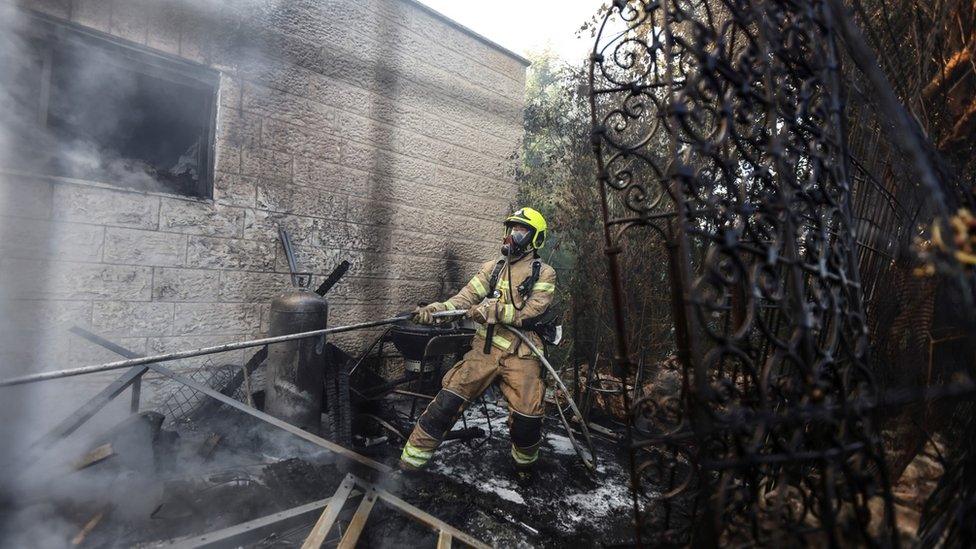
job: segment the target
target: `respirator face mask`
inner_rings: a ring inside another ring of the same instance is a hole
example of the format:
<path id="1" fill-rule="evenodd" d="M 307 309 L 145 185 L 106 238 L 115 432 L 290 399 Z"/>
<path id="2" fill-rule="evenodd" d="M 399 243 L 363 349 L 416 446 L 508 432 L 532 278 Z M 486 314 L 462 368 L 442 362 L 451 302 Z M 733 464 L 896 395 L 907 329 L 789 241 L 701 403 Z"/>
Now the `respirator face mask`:
<path id="1" fill-rule="evenodd" d="M 513 224 L 506 227 L 506 232 L 501 251 L 504 256 L 511 257 L 518 257 L 524 254 L 530 246 L 532 238 L 532 229 L 521 225 Z"/>

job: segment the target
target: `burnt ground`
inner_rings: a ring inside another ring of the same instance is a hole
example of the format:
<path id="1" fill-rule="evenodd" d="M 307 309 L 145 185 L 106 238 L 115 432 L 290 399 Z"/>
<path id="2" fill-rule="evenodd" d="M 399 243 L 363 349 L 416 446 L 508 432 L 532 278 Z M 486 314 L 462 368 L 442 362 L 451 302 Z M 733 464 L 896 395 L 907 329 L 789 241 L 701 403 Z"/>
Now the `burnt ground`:
<path id="1" fill-rule="evenodd" d="M 196 425 L 157 426 L 151 421 L 127 421 L 103 437 L 49 454 L 61 457 L 58 463 L 42 463 L 0 503 L 0 517 L 5 524 L 0 536 L 0 547 L 157 547 L 167 540 L 207 533 L 333 495 L 347 468 L 329 452 L 233 410 L 222 408 Z M 602 546 L 631 540 L 628 476 L 624 454 L 610 440 L 596 439 L 601 460 L 596 475 L 588 474 L 556 421 L 547 419 L 545 440 L 534 483 L 525 487 L 517 484 L 511 461 L 504 403 L 492 402 L 488 407 L 493 436 L 477 440 L 445 442 L 425 472 L 377 480 L 389 491 L 453 526 L 497 547 Z M 367 547 L 435 546 L 434 533 L 383 505 L 375 506 L 358 545 Z M 251 542 L 249 547 L 298 547 L 311 528 L 314 519 Z M 114 443 L 114 456 L 77 471 L 77 457 L 106 440 Z M 362 452 L 393 465 L 399 457 L 400 441 L 374 445 Z M 467 411 L 468 426 L 489 427 L 482 407 Z M 341 532 L 358 503 L 352 500 L 338 523 Z M 352 471 L 364 478 L 369 472 Z"/>
<path id="2" fill-rule="evenodd" d="M 224 407 L 200 424 L 158 427 L 149 412 L 134 416 L 105 433 L 79 441 L 71 437 L 47 451 L 30 464 L 20 464 L 23 469 L 16 478 L 5 478 L 0 493 L 0 547 L 132 547 L 212 531 L 322 498 L 335 491 L 344 473 L 338 469 L 333 455 L 280 430 Z M 78 460 L 92 448 L 111 443 L 112 453 L 109 457 L 79 469 Z"/>
<path id="3" fill-rule="evenodd" d="M 516 482 L 505 421 L 507 413 L 503 403 L 491 403 L 488 407 L 493 434 L 486 440 L 444 442 L 425 472 L 409 475 L 399 481 L 395 491 L 408 501 L 491 545 L 506 547 L 540 547 L 591 546 L 624 543 L 632 539 L 629 480 L 624 453 L 613 443 L 599 438 L 595 440 L 600 459 L 596 474 L 590 475 L 579 459 L 557 421 L 547 418 L 544 442 L 533 482 L 525 487 Z M 420 537 L 435 539 L 419 529 L 399 530 L 403 521 L 393 521 L 392 525 L 376 524 L 366 539 L 375 547 L 403 546 Z M 478 407 L 466 413 L 468 426 L 480 427 L 487 431 L 487 422 L 483 410 Z M 397 447 L 395 454 L 387 454 L 387 460 L 400 455 Z"/>

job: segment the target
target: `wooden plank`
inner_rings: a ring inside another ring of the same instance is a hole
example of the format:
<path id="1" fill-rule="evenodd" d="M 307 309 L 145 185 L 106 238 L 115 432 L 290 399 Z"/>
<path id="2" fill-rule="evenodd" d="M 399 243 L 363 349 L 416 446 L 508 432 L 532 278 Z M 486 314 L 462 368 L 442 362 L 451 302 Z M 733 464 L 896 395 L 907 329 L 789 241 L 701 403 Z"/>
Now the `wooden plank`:
<path id="1" fill-rule="evenodd" d="M 451 534 L 445 531 L 440 531 L 438 536 L 437 549 L 450 549 L 452 544 L 452 538 Z"/>
<path id="2" fill-rule="evenodd" d="M 104 516 L 105 512 L 104 511 L 100 511 L 94 515 L 74 537 L 71 542 L 72 546 L 77 546 L 83 543 L 92 530 L 98 525 Z"/>
<path id="3" fill-rule="evenodd" d="M 368 519 L 370 513 L 377 499 L 376 491 L 371 489 L 365 495 L 350 522 L 345 533 L 339 543 L 337 549 L 354 549 L 359 538 Z"/>
<path id="4" fill-rule="evenodd" d="M 357 479 L 361 486 L 368 490 L 371 489 L 375 490 L 380 500 L 411 517 L 435 531 L 449 534 L 451 538 L 476 549 L 491 549 L 488 545 L 461 531 L 382 489 L 376 488 L 365 482 Z"/>
<path id="5" fill-rule="evenodd" d="M 302 549 L 319 549 L 325 541 L 327 536 L 346 501 L 355 486 L 355 477 L 348 473 L 337 490 L 302 545 Z"/>
<path id="6" fill-rule="evenodd" d="M 91 450 L 74 463 L 74 469 L 77 470 L 83 469 L 109 458 L 114 455 L 114 450 L 111 443 L 106 443 Z"/>
<path id="7" fill-rule="evenodd" d="M 322 509 L 333 499 L 330 497 L 232 526 L 220 530 L 161 543 L 160 547 L 170 549 L 211 548 L 233 549 L 261 539 L 274 532 L 280 532 L 297 526 L 320 514 Z M 350 498 L 358 495 L 359 491 L 355 490 L 350 494 Z"/>

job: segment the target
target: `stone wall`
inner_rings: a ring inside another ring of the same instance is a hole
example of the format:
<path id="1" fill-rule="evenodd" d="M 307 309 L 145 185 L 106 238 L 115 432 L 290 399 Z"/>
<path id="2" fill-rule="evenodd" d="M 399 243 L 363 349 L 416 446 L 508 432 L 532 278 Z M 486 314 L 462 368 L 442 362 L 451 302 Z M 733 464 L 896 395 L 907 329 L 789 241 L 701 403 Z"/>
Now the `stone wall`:
<path id="1" fill-rule="evenodd" d="M 482 262 L 497 255 L 501 216 L 511 207 L 515 192 L 511 172 L 521 133 L 524 62 L 406 0 L 204 0 L 44 0 L 23 3 L 32 9 L 210 67 L 220 72 L 213 200 L 194 199 L 162 193 L 131 192 L 97 181 L 76 181 L 0 170 L 0 362 L 3 375 L 83 365 L 118 358 L 64 332 L 73 323 L 101 333 L 139 353 L 156 353 L 232 341 L 259 335 L 267 329 L 270 299 L 289 284 L 287 264 L 276 236 L 279 225 L 292 233 L 300 269 L 314 273 L 313 287 L 343 259 L 353 267 L 330 297 L 332 325 L 383 317 L 419 301 L 444 297 L 460 287 Z M 60 401 L 79 402 L 119 372 L 53 385 Z M 244 352 L 218 357 L 221 362 L 241 363 Z M 340 341 L 352 352 L 360 348 L 355 336 Z"/>

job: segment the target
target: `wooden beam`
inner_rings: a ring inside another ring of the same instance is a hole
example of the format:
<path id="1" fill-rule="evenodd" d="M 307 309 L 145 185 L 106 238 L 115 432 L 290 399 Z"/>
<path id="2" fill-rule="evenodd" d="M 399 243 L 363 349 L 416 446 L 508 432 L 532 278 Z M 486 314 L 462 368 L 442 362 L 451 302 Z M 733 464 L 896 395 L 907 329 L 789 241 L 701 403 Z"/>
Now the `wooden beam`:
<path id="1" fill-rule="evenodd" d="M 158 364 L 146 364 L 146 367 L 207 395 L 220 402 L 272 425 L 289 432 L 314 444 L 338 454 L 343 457 L 371 468 L 382 473 L 390 473 L 394 470 L 385 464 L 378 462 L 333 442 L 308 432 L 263 412 L 257 410 L 205 385 L 178 374 Z M 123 356 L 138 357 L 135 353 L 93 333 L 78 327 L 73 327 L 70 331 Z M 267 347 L 252 357 L 253 362 L 260 354 L 268 352 Z"/>
<path id="2" fill-rule="evenodd" d="M 232 526 L 219 530 L 203 534 L 165 542 L 160 542 L 152 546 L 169 549 L 195 549 L 200 548 L 219 549 L 234 549 L 259 540 L 274 532 L 282 532 L 306 522 L 320 514 L 322 509 L 328 505 L 332 498 L 330 497 Z M 359 495 L 359 491 L 355 490 L 350 494 L 350 498 Z"/>
<path id="3" fill-rule="evenodd" d="M 452 545 L 452 537 L 450 533 L 444 531 L 440 531 L 438 536 L 437 549 L 450 549 Z"/>
<path id="4" fill-rule="evenodd" d="M 950 57 L 940 69 L 938 74 L 922 89 L 922 98 L 925 100 L 931 100 L 936 94 L 940 92 L 960 78 L 971 65 L 973 58 L 973 53 L 974 41 L 976 41 L 976 35 L 970 40 L 971 41 Z"/>
<path id="5" fill-rule="evenodd" d="M 94 515 L 74 537 L 71 542 L 72 546 L 77 546 L 83 543 L 92 530 L 97 526 L 105 515 L 105 511 L 99 511 Z"/>
<path id="6" fill-rule="evenodd" d="M 366 523 L 370 513 L 377 499 L 377 495 L 375 490 L 369 489 L 360 504 L 350 522 L 345 533 L 339 543 L 337 549 L 354 549 Z"/>
<path id="7" fill-rule="evenodd" d="M 490 547 L 466 533 L 459 530 L 439 519 L 425 512 L 388 492 L 357 479 L 357 481 L 363 488 L 375 490 L 380 500 L 406 515 L 425 525 L 436 532 L 445 533 L 460 542 L 477 549 L 490 549 Z"/>
<path id="8" fill-rule="evenodd" d="M 325 541 L 327 536 L 356 483 L 356 479 L 351 474 L 347 474 L 337 490 L 302 545 L 302 549 L 319 549 Z"/>
<path id="9" fill-rule="evenodd" d="M 116 454 L 111 443 L 106 443 L 91 450 L 74 463 L 74 470 L 80 470 L 105 460 Z"/>

